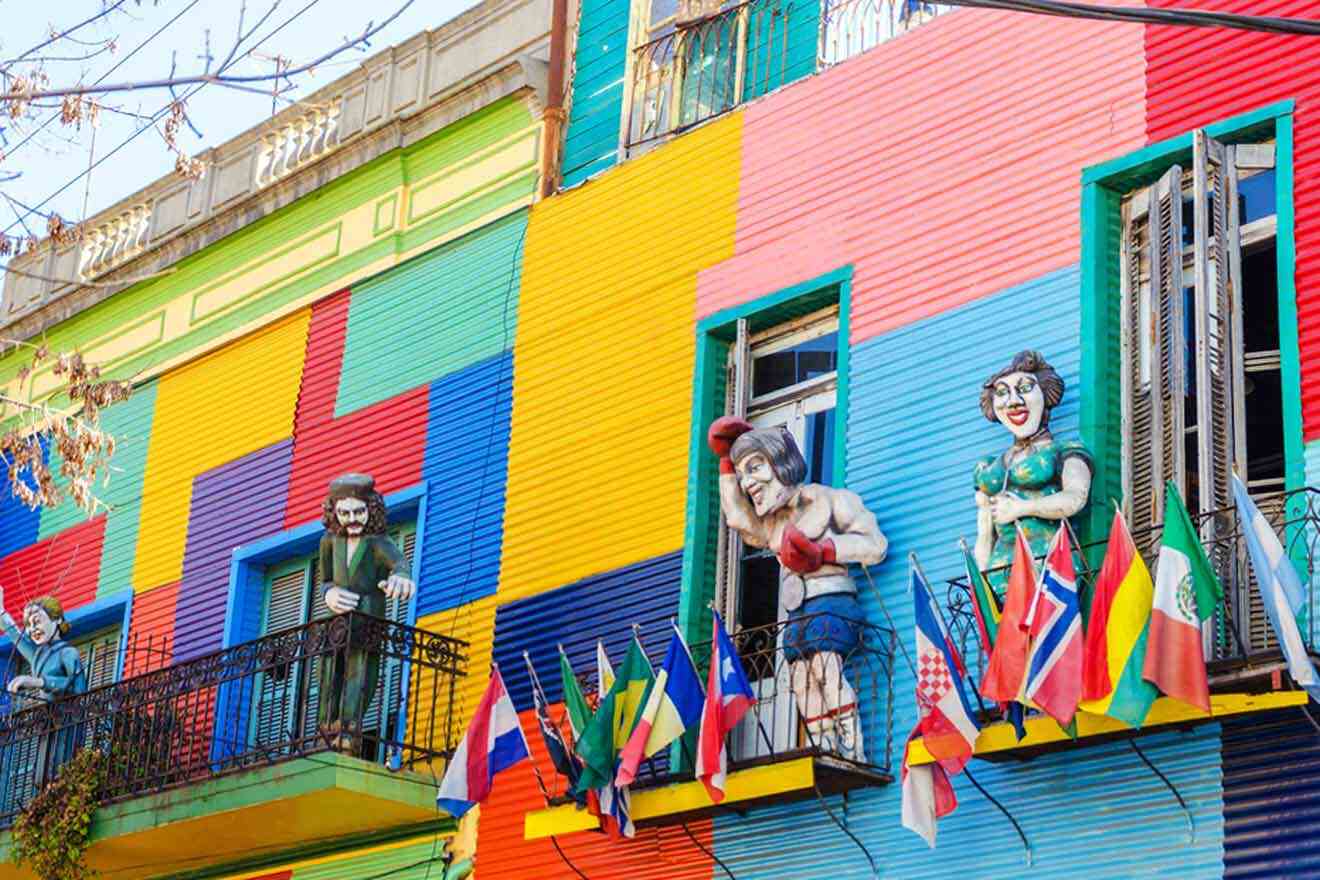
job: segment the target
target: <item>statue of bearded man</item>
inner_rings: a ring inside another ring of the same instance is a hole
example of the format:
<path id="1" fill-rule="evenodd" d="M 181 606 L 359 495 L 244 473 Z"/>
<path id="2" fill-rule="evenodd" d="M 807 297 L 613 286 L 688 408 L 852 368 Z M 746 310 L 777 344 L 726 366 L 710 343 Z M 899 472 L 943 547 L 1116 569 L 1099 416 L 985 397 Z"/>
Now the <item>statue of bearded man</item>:
<path id="1" fill-rule="evenodd" d="M 386 599 L 410 600 L 415 590 L 407 561 L 397 546 L 386 536 L 387 520 L 383 497 L 375 490 L 373 477 L 361 474 L 346 474 L 332 481 L 323 508 L 323 523 L 326 531 L 319 546 L 319 571 L 323 599 L 330 611 L 338 615 L 354 611 L 381 618 L 386 616 Z M 335 739 L 337 747 L 351 748 L 379 679 L 380 652 L 370 650 L 358 639 L 350 639 L 349 646 L 321 662 L 319 687 L 320 701 L 318 722 L 322 735 Z"/>

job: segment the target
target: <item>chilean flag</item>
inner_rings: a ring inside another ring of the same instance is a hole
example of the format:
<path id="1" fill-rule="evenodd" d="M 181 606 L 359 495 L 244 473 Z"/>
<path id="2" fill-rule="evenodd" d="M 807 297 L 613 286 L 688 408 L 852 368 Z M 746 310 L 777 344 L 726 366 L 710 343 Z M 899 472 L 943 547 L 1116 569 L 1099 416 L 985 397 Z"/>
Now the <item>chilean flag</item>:
<path id="1" fill-rule="evenodd" d="M 488 685 L 463 739 L 450 762 L 440 786 L 437 804 L 456 818 L 460 818 L 475 804 L 483 800 L 489 793 L 496 774 L 530 757 L 530 751 L 513 704 L 496 666 Z"/>
<path id="2" fill-rule="evenodd" d="M 723 800 L 728 758 L 726 744 L 727 735 L 754 703 L 755 697 L 740 660 L 724 627 L 718 613 L 714 613 L 712 647 L 705 704 L 701 716 L 696 763 L 696 774 L 705 786 L 712 801 L 718 803 Z"/>
<path id="3" fill-rule="evenodd" d="M 920 719 L 918 725 L 927 750 L 948 773 L 959 773 L 972 756 L 979 729 L 965 690 L 966 671 L 963 661 L 950 638 L 929 587 L 913 555 L 911 562 L 911 583 L 913 595 L 917 658 L 916 696 Z"/>

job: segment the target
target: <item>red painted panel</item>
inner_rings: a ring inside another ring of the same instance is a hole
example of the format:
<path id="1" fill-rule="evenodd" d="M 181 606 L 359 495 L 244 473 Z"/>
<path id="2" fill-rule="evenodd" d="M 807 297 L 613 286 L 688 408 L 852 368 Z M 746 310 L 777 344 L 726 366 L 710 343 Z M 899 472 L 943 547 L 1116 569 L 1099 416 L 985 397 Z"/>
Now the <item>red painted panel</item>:
<path id="1" fill-rule="evenodd" d="M 1041 17 L 981 9 L 961 9 L 935 18 L 921 27 L 820 74 L 801 81 L 746 107 L 735 256 L 699 275 L 698 318 L 809 279 L 847 263 L 853 266 L 851 339 L 854 343 L 1075 264 L 1079 258 L 1080 171 L 1085 166 L 1129 152 L 1145 144 L 1143 29 L 1128 24 Z"/>
<path id="2" fill-rule="evenodd" d="M 1152 143 L 1284 98 L 1296 99 L 1294 177 L 1297 305 L 1300 343 L 1304 437 L 1308 440 L 1320 437 L 1320 45 L 1315 38 L 1196 28 L 1146 27 L 1147 64 L 1147 135 Z M 1249 14 L 1317 18 L 1316 0 L 1205 0 L 1196 4 L 1199 9 Z M 1184 5 L 1182 0 L 1150 0 L 1151 7 L 1174 7 Z"/>
<path id="3" fill-rule="evenodd" d="M 173 637 L 176 605 L 180 586 L 178 582 L 137 594 L 134 598 L 125 658 L 123 678 L 127 678 L 170 665 L 173 658 Z"/>
<path id="4" fill-rule="evenodd" d="M 546 806 L 530 763 L 524 762 L 497 776 L 491 795 L 481 809 L 478 828 L 477 859 L 482 880 L 526 880 L 531 865 L 538 880 L 577 880 L 578 875 L 561 860 L 549 839 L 524 840 L 524 814 Z M 713 861 L 695 846 L 679 825 L 656 828 L 642 828 L 632 840 L 613 840 L 601 832 L 582 832 L 557 838 L 566 856 L 588 877 L 628 878 L 632 880 L 711 880 Z M 537 766 L 548 785 L 555 779 L 554 770 L 543 745 L 533 709 L 519 714 Z M 714 849 L 712 820 L 688 822 L 688 827 L 708 850 Z M 563 711 L 561 703 L 551 707 L 552 717 L 559 717 Z"/>
<path id="5" fill-rule="evenodd" d="M 66 613 L 95 599 L 101 559 L 106 516 L 102 515 L 71 527 L 0 559 L 0 582 L 5 588 L 4 607 L 17 620 L 25 603 L 31 599 L 45 595 L 54 595 L 60 600 Z"/>
<path id="6" fill-rule="evenodd" d="M 313 306 L 304 370 L 295 419 L 292 463 L 285 517 L 286 528 L 317 518 L 329 481 L 347 470 L 369 473 L 375 477 L 378 490 L 387 493 L 414 485 L 420 480 L 425 448 L 429 395 L 429 386 L 419 387 L 336 420 L 333 416 L 343 356 L 350 292 L 345 290 Z"/>

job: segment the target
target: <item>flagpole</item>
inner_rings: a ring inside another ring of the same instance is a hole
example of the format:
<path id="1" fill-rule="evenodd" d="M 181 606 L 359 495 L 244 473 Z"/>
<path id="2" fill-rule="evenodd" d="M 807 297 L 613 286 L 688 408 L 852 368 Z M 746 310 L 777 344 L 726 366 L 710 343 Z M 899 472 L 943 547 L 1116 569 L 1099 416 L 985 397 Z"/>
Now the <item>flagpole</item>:
<path id="1" fill-rule="evenodd" d="M 522 653 L 529 672 L 530 681 L 541 704 L 546 706 L 547 717 L 548 719 L 548 706 L 537 674 L 531 661 L 529 651 L 525 649 Z M 552 798 L 534 758 L 530 762 L 537 782 L 546 804 L 548 807 Z M 530 743 L 527 750 L 530 756 Z"/>
<path id="2" fill-rule="evenodd" d="M 927 593 L 936 611 L 945 634 L 951 637 L 951 630 L 937 601 L 933 601 L 934 597 L 930 592 L 930 581 L 913 550 L 909 555 L 910 564 L 920 576 L 927 588 Z M 979 707 L 983 714 L 987 711 L 977 686 L 974 682 L 970 682 Z M 966 664 L 960 653 L 958 660 L 962 662 L 965 671 Z M 966 679 L 970 680 L 972 676 L 968 674 Z M 950 648 L 956 650 L 951 643 Z"/>

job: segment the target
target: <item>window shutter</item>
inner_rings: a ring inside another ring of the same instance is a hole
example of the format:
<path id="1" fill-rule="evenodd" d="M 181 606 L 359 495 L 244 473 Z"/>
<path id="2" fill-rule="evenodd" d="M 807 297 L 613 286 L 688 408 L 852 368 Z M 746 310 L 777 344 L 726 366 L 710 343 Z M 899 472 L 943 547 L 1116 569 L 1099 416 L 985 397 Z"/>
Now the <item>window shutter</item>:
<path id="1" fill-rule="evenodd" d="M 254 745 L 277 746 L 288 743 L 292 735 L 291 729 L 295 716 L 299 678 L 297 667 L 293 666 L 260 674 L 253 723 Z M 263 634 L 267 635 L 302 624 L 307 590 L 307 570 L 305 566 L 271 578 Z"/>
<path id="2" fill-rule="evenodd" d="M 120 635 L 119 627 L 96 634 L 77 644 L 85 672 L 89 690 L 114 682 Z"/>
<path id="3" fill-rule="evenodd" d="M 717 545 L 715 605 L 729 628 L 737 627 L 739 602 L 737 578 L 742 550 L 741 536 L 728 527 L 721 511 Z M 738 319 L 736 327 L 736 336 L 727 369 L 726 391 L 724 413 L 745 419 L 751 374 L 749 330 L 746 319 Z"/>

